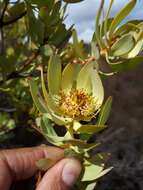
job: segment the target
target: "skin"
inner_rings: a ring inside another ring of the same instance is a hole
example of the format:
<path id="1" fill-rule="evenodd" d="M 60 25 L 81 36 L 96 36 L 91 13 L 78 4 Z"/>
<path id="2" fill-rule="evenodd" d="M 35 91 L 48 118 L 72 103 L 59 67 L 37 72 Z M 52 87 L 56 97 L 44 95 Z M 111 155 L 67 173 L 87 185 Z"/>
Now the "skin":
<path id="1" fill-rule="evenodd" d="M 43 146 L 38 146 L 40 147 L 26 148 L 19 149 L 5 150 L 1 150 L 0 153 L 0 189 L 5 190 L 9 190 L 11 185 L 13 181 L 16 181 L 26 179 L 32 176 L 37 172 L 37 168 L 35 164 L 36 161 L 42 158 L 47 158 L 56 160 L 56 164 L 46 172 L 36 189 L 37 190 L 68 190 L 74 183 L 78 177 L 80 173 L 81 169 L 81 165 L 80 164 L 77 160 L 71 159 L 65 159 L 64 156 L 63 150 L 59 149 L 59 148 Z"/>

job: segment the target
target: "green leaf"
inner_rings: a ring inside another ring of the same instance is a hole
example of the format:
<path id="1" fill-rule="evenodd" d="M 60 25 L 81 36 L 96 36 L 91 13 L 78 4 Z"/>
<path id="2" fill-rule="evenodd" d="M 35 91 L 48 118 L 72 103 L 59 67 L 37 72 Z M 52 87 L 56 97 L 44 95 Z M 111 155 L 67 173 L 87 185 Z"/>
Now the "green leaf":
<path id="1" fill-rule="evenodd" d="M 84 174 L 81 180 L 82 181 L 91 181 L 96 180 L 99 175 L 103 170 L 104 166 L 89 164 L 91 163 L 87 163 L 85 166 L 85 169 Z"/>
<path id="2" fill-rule="evenodd" d="M 77 56 L 77 57 L 82 58 L 84 59 L 85 55 L 84 57 L 83 48 L 83 44 L 81 44 L 78 40 L 77 34 L 75 30 L 73 30 L 73 36 L 72 34 L 73 40 L 73 44 L 75 51 L 75 52 Z"/>
<path id="3" fill-rule="evenodd" d="M 96 18 L 96 25 L 95 34 L 98 45 L 99 43 L 100 48 L 104 47 L 104 45 L 101 38 L 100 31 L 100 26 L 99 22 L 100 24 L 100 19 L 104 4 L 104 0 L 101 0 L 100 6 L 98 10 L 98 12 Z"/>
<path id="4" fill-rule="evenodd" d="M 5 23 L 10 22 L 18 18 L 22 15 L 24 15 L 24 13 L 26 10 L 25 3 L 23 2 L 19 3 L 16 3 L 15 5 L 8 7 L 7 11 L 6 9 L 7 13 L 4 15 L 4 19 L 3 22 Z"/>
<path id="5" fill-rule="evenodd" d="M 54 28 L 55 26 L 56 25 L 60 23 L 60 1 L 58 1 L 55 5 L 53 2 L 52 9 L 49 7 L 49 5 L 44 6 L 40 7 L 39 15 L 40 19 L 44 22 L 45 28 L 48 30 L 50 35 L 53 35 L 53 33 L 50 33 L 51 30 L 54 31 L 51 27 L 53 26 Z M 46 35 L 47 37 L 47 34 Z M 49 36 L 48 37 L 49 39 Z"/>
<path id="6" fill-rule="evenodd" d="M 30 91 L 34 102 L 38 110 L 42 113 L 48 113 L 48 110 L 46 106 L 45 107 L 45 102 L 42 100 L 38 91 L 38 87 L 35 81 L 31 79 L 29 79 L 29 81 Z"/>
<path id="7" fill-rule="evenodd" d="M 59 24 L 55 31 L 55 33 L 53 33 L 53 34 L 50 39 L 49 38 L 51 44 L 52 44 L 58 48 L 62 48 L 66 45 L 70 38 L 72 34 L 72 30 L 73 26 L 71 26 L 67 31 L 65 25 L 66 24 L 61 23 L 63 24 Z"/>
<path id="8" fill-rule="evenodd" d="M 48 141 L 49 142 L 54 145 L 59 146 L 63 145 L 63 143 L 64 137 L 61 137 L 57 136 L 57 134 L 52 130 L 55 130 L 51 128 L 53 128 L 53 126 L 49 120 L 47 118 L 43 117 L 42 116 L 40 124 L 40 128 L 43 130 L 43 134 Z"/>
<path id="9" fill-rule="evenodd" d="M 61 116 L 58 115 L 54 113 L 52 113 L 52 119 L 56 124 L 60 126 L 64 126 L 69 124 L 73 121 L 72 120 L 71 118 L 67 118 L 61 115 Z"/>
<path id="10" fill-rule="evenodd" d="M 71 90 L 72 87 L 76 85 L 76 81 L 79 70 L 80 70 L 81 66 L 78 64 L 68 63 L 70 64 L 67 64 L 62 73 L 62 83 L 61 81 L 62 85 L 62 90 L 67 91 Z"/>
<path id="11" fill-rule="evenodd" d="M 138 55 L 142 49 L 143 45 L 143 39 L 142 39 L 138 41 L 133 49 L 128 53 L 127 58 L 132 58 Z"/>
<path id="12" fill-rule="evenodd" d="M 79 139 L 87 141 L 90 139 L 91 135 L 89 134 L 79 134 Z"/>
<path id="13" fill-rule="evenodd" d="M 92 96 L 95 97 L 96 102 L 96 106 L 97 110 L 102 104 L 104 99 L 104 90 L 101 79 L 96 69 L 94 67 L 91 72 L 91 76 L 89 77 L 91 77 L 92 89 Z"/>
<path id="14" fill-rule="evenodd" d="M 129 15 L 129 14 L 135 6 L 137 1 L 138 0 L 130 0 L 130 1 L 124 8 L 120 10 L 118 14 L 117 14 L 112 22 L 110 27 L 109 30 L 109 36 L 112 37 L 112 35 L 117 26 L 121 23 L 126 16 Z"/>
<path id="15" fill-rule="evenodd" d="M 42 85 L 42 89 L 44 96 L 46 102 L 52 116 L 52 120 L 59 125 L 64 125 L 71 122 L 72 120 L 71 118 L 63 117 L 63 115 L 60 110 L 56 103 L 56 98 L 55 94 L 54 96 L 51 96 L 51 95 L 47 93 L 47 91 L 44 80 L 43 71 L 41 67 L 41 75 Z"/>
<path id="16" fill-rule="evenodd" d="M 47 45 L 47 44 L 43 46 L 40 48 L 40 50 L 41 54 L 47 58 L 48 57 L 53 55 L 53 49 L 49 46 L 51 45 Z"/>
<path id="17" fill-rule="evenodd" d="M 111 48 L 111 50 L 110 54 L 114 56 L 122 56 L 128 53 L 133 49 L 135 45 L 135 41 L 132 35 L 130 34 L 126 34 L 128 35 L 125 35 L 119 39 L 119 40 L 115 42 Z"/>
<path id="18" fill-rule="evenodd" d="M 58 101 L 55 96 L 50 96 L 52 95 L 47 94 L 47 104 L 52 113 L 54 112 L 54 113 L 58 115 L 62 115 L 62 114 L 58 106 L 57 100 Z"/>
<path id="19" fill-rule="evenodd" d="M 87 159 L 90 163 L 98 165 L 102 165 L 106 162 L 110 155 L 109 153 L 97 153 L 97 154 L 90 156 L 89 159 Z"/>
<path id="20" fill-rule="evenodd" d="M 138 57 L 131 58 L 120 62 L 116 64 L 117 63 L 109 63 L 113 70 L 114 71 L 120 72 L 123 71 L 127 71 L 131 69 L 133 69 L 138 66 L 138 65 L 143 63 L 143 56 L 136 56 Z"/>
<path id="21" fill-rule="evenodd" d="M 93 93 L 92 92 L 92 88 L 91 77 L 91 71 L 93 67 L 93 62 L 85 65 L 84 66 L 80 71 L 77 78 L 77 89 L 85 89 L 83 90 L 89 94 Z"/>
<path id="22" fill-rule="evenodd" d="M 43 114 L 42 118 L 40 119 L 42 119 L 44 123 L 45 124 L 40 126 L 44 134 L 47 134 L 51 136 L 56 136 L 57 138 L 57 135 L 55 131 L 52 123 L 49 119 L 47 114 Z"/>
<path id="23" fill-rule="evenodd" d="M 48 95 L 49 97 L 45 84 L 43 72 L 43 68 L 42 67 L 40 68 L 41 74 L 41 82 L 42 90 L 44 97 L 45 100 L 48 106 L 49 103 L 49 100 Z"/>
<path id="24" fill-rule="evenodd" d="M 110 18 L 109 17 L 111 10 L 114 0 L 110 0 L 109 8 L 108 9 L 107 13 L 105 17 L 104 26 L 103 24 L 104 30 L 104 34 L 107 41 L 107 33 L 109 29 L 109 27 L 111 23 L 112 19 Z"/>
<path id="25" fill-rule="evenodd" d="M 88 185 L 87 186 L 85 190 L 94 190 L 95 186 L 96 186 L 96 182 L 94 182 Z"/>
<path id="26" fill-rule="evenodd" d="M 114 32 L 114 36 L 121 36 L 125 34 L 127 34 L 131 31 L 135 31 L 139 30 L 139 26 L 138 28 L 137 25 L 136 25 L 130 21 L 131 22 L 126 23 L 121 26 Z"/>
<path id="27" fill-rule="evenodd" d="M 53 57 L 52 55 L 49 61 L 48 70 L 48 81 L 49 93 L 52 95 L 58 95 L 60 90 L 61 82 L 61 61 L 58 55 L 54 55 Z"/>
<path id="28" fill-rule="evenodd" d="M 44 158 L 39 160 L 36 162 L 36 166 L 39 167 L 37 168 L 43 171 L 47 171 L 48 169 L 52 167 L 56 164 L 56 160 L 53 160 L 48 158 Z"/>
<path id="29" fill-rule="evenodd" d="M 43 44 L 44 36 L 44 23 L 38 18 L 36 16 L 33 10 L 30 5 L 27 4 L 27 11 L 26 24 L 27 28 L 31 41 L 37 44 L 37 43 L 39 44 Z"/>
<path id="30" fill-rule="evenodd" d="M 61 1 L 55 1 L 54 8 L 53 6 L 51 16 L 53 19 L 56 18 L 57 15 L 59 19 L 61 17 L 59 16 L 62 3 Z"/>
<path id="31" fill-rule="evenodd" d="M 96 60 L 98 60 L 100 56 L 99 50 L 96 43 L 95 42 L 91 42 L 91 55 L 95 57 Z"/>
<path id="32" fill-rule="evenodd" d="M 42 7 L 47 6 L 49 11 L 51 8 L 52 10 L 53 3 L 54 5 L 55 0 L 43 0 L 45 1 L 41 0 L 28 0 L 30 4 L 35 5 L 39 6 L 37 7 Z"/>
<path id="33" fill-rule="evenodd" d="M 89 144 L 84 141 L 76 139 L 72 139 L 74 140 L 65 140 L 64 143 L 74 146 L 76 146 L 81 149 L 85 149 L 83 150 L 88 151 L 100 145 L 99 143 L 91 143 Z"/>
<path id="34" fill-rule="evenodd" d="M 99 132 L 106 128 L 108 126 L 102 125 L 81 125 L 81 126 L 76 132 L 80 134 L 83 134 L 81 133 L 86 134 L 94 134 Z"/>
<path id="35" fill-rule="evenodd" d="M 85 159 L 84 166 L 84 173 L 81 180 L 83 182 L 90 182 L 90 181 L 94 182 L 99 178 L 101 177 L 110 171 L 113 167 L 108 168 L 104 170 L 104 166 L 103 162 L 102 164 L 97 162 L 97 164 L 92 164 L 86 160 Z"/>
<path id="36" fill-rule="evenodd" d="M 110 172 L 113 168 L 114 167 L 110 167 L 106 169 L 99 173 L 96 177 L 97 180 L 99 178 Z"/>
<path id="37" fill-rule="evenodd" d="M 101 46 L 102 49 L 106 48 L 107 45 L 108 47 L 108 41 L 109 43 L 108 38 L 108 33 L 109 27 L 113 19 L 114 18 L 108 18 L 107 21 L 103 20 L 101 23 L 100 25 L 99 23 L 99 29 L 100 33 L 99 31 L 100 36 L 100 40 L 102 45 L 101 44 L 102 48 Z M 99 44 L 99 41 L 95 39 L 98 37 L 96 37 L 96 33 L 94 33 L 92 40 L 94 42 L 98 44 Z M 106 29 L 107 30 L 105 33 L 105 24 L 107 24 Z M 105 23 L 106 21 L 108 23 Z"/>
<path id="38" fill-rule="evenodd" d="M 104 125 L 106 123 L 110 113 L 111 109 L 112 101 L 112 97 L 109 97 L 106 101 L 102 108 L 100 112 L 99 119 L 97 123 L 99 125 Z"/>

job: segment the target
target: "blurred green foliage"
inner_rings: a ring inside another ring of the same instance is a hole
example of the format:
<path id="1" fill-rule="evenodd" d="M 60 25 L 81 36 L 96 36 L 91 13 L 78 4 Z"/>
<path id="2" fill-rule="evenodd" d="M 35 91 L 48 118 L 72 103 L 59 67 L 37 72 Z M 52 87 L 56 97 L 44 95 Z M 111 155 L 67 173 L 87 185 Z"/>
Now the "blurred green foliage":
<path id="1" fill-rule="evenodd" d="M 9 132 L 15 128 L 16 126 L 15 122 L 13 118 L 10 118 L 10 115 L 6 113 L 0 113 L 0 142 L 1 142 L 8 138 L 9 137 L 11 136 L 7 136 L 6 133 Z"/>
<path id="2" fill-rule="evenodd" d="M 39 77 L 39 71 L 38 66 L 42 64 L 44 68 L 46 67 L 50 55 L 55 51 L 57 52 L 62 50 L 68 42 L 70 37 L 72 33 L 72 26 L 67 30 L 64 23 L 65 17 L 65 13 L 67 5 L 62 5 L 62 1 L 52 0 L 47 0 L 43 1 L 37 0 L 19 0 L 15 1 L 3 0 L 0 3 L 0 113 L 0 127 L 2 132 L 0 134 L 0 138 L 2 138 L 2 134 L 7 133 L 12 125 L 11 122 L 14 122 L 13 126 L 23 125 L 27 126 L 30 119 L 30 112 L 33 104 L 29 90 L 27 81 L 27 77 Z M 14 115 L 13 119 L 10 118 Z"/>

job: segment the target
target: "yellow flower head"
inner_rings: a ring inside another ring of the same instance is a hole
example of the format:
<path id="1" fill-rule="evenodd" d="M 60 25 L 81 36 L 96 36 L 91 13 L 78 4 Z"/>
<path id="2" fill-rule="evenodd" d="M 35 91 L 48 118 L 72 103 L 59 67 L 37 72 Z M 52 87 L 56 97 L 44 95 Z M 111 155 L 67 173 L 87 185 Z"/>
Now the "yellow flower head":
<path id="1" fill-rule="evenodd" d="M 82 89 L 80 90 L 74 89 L 66 93 L 63 91 L 60 93 L 59 108 L 64 114 L 74 119 L 80 119 L 78 118 L 84 119 L 86 117 L 90 117 L 94 116 L 94 114 L 97 110 L 96 106 L 96 102 L 95 98 L 90 95 L 83 90 Z"/>
<path id="2" fill-rule="evenodd" d="M 43 72 L 41 72 L 42 84 L 43 93 L 47 104 L 48 109 L 51 115 L 53 120 L 58 124 L 64 124 L 70 122 L 74 120 L 80 121 L 81 120 L 89 120 L 94 117 L 100 108 L 102 104 L 104 97 L 104 92 L 101 80 L 96 69 L 94 67 L 94 63 L 92 62 L 86 65 L 82 65 L 70 63 L 64 68 L 63 73 L 62 71 L 60 58 L 57 56 L 52 56 L 49 62 L 47 80 L 48 78 L 48 93 L 45 86 L 43 75 Z"/>

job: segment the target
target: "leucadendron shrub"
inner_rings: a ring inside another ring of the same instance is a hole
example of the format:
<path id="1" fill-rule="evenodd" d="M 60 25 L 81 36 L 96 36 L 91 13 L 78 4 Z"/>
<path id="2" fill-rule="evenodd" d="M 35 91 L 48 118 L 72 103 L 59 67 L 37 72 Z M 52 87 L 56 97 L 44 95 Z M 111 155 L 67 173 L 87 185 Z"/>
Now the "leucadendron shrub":
<path id="1" fill-rule="evenodd" d="M 100 146 L 100 142 L 90 143 L 90 138 L 95 134 L 107 127 L 106 123 L 111 109 L 112 101 L 112 97 L 104 98 L 104 88 L 102 82 L 102 80 L 120 71 L 127 70 L 133 68 L 143 61 L 143 56 L 138 56 L 142 50 L 143 44 L 143 22 L 140 20 L 133 20 L 126 22 L 122 22 L 135 6 L 137 0 L 130 0 L 114 17 L 110 17 L 111 8 L 114 0 L 110 1 L 105 17 L 101 19 L 104 7 L 104 0 L 101 0 L 100 6 L 96 18 L 96 25 L 94 34 L 88 50 L 85 47 L 83 41 L 79 41 L 75 29 L 72 33 L 73 41 L 65 46 L 60 52 L 58 48 L 53 48 L 46 65 L 41 64 L 37 68 L 41 73 L 40 77 L 30 77 L 28 80 L 32 97 L 37 111 L 35 117 L 37 129 L 45 138 L 49 142 L 54 145 L 64 149 L 65 157 L 73 157 L 79 160 L 82 165 L 82 173 L 76 185 L 77 189 L 84 190 L 93 189 L 96 183 L 98 178 L 110 171 L 113 167 L 107 168 L 104 166 L 109 154 L 97 151 L 95 155 L 90 151 L 97 148 Z M 55 164 L 54 161 L 47 159 L 42 159 L 37 162 L 38 169 L 46 170 Z M 111 72 L 102 71 L 102 65 L 105 64 L 110 68 Z M 65 133 L 62 136 L 58 134 L 56 128 L 60 131 L 64 128 Z M 64 0 L 68 3 L 75 3 L 80 1 L 76 1 Z"/>

